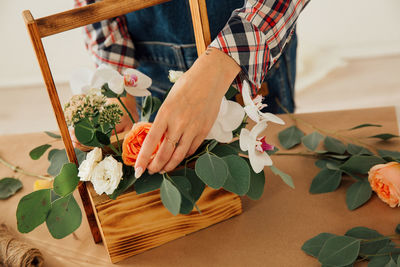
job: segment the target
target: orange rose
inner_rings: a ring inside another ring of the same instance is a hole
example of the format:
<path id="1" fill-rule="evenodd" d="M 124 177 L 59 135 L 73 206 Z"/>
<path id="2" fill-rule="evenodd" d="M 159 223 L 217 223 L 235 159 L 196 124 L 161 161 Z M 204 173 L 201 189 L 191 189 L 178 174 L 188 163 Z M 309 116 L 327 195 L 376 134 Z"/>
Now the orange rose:
<path id="1" fill-rule="evenodd" d="M 371 185 L 372 189 L 376 192 L 380 199 L 392 207 L 400 206 L 400 163 L 396 162 L 388 162 L 390 163 L 376 165 L 370 169 L 368 179 Z"/>
<path id="2" fill-rule="evenodd" d="M 129 166 L 134 166 L 138 156 L 139 152 L 144 141 L 153 123 L 143 122 L 138 122 L 140 123 L 135 123 L 129 133 L 125 137 L 122 148 L 122 158 L 124 163 Z M 154 155 L 158 151 L 160 144 L 158 144 L 153 154 Z"/>

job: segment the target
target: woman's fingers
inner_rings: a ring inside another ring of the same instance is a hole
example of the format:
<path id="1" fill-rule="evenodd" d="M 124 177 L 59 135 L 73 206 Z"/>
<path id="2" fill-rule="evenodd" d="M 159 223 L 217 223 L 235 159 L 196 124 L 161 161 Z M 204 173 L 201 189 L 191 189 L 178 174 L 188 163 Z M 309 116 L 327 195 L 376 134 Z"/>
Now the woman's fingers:
<path id="1" fill-rule="evenodd" d="M 194 132 L 189 130 L 189 131 L 185 132 L 182 137 L 175 149 L 172 155 L 166 162 L 165 166 L 163 165 L 164 166 L 163 171 L 167 172 L 171 171 L 175 169 L 177 165 L 179 165 L 185 157 L 192 143 L 194 136 Z"/>
<path id="2" fill-rule="evenodd" d="M 143 173 L 152 159 L 152 155 L 154 151 L 159 143 L 167 127 L 165 120 L 161 119 L 158 120 L 156 119 L 144 141 L 139 153 L 137 160 L 135 164 L 135 178 L 139 178 Z"/>
<path id="3" fill-rule="evenodd" d="M 186 157 L 188 157 L 194 154 L 199 147 L 201 145 L 205 138 L 205 136 L 197 136 L 193 141 L 191 145 L 186 154 Z"/>
<path id="4" fill-rule="evenodd" d="M 177 133 L 175 134 L 169 133 L 168 130 L 165 135 L 162 143 L 154 158 L 148 166 L 147 168 L 150 174 L 158 172 L 160 172 L 165 165 L 171 157 L 180 138 L 179 138 Z M 176 137 L 171 137 L 174 136 Z"/>

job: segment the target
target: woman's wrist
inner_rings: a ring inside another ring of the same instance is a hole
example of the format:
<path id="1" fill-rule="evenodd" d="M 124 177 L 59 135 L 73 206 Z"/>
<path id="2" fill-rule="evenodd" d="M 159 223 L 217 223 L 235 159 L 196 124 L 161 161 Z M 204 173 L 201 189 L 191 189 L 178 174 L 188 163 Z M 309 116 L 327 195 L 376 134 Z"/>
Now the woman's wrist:
<path id="1" fill-rule="evenodd" d="M 197 68 L 202 69 L 210 75 L 214 75 L 221 80 L 220 92 L 223 96 L 228 89 L 230 85 L 239 73 L 241 69 L 234 59 L 225 53 L 216 48 L 209 47 L 198 59 L 192 68 Z"/>

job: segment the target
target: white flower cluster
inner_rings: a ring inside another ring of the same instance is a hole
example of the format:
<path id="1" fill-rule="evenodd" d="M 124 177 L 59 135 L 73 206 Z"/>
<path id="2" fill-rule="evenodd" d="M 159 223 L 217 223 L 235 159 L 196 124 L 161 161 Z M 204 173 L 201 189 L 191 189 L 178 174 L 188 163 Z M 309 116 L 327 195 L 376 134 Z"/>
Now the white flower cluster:
<path id="1" fill-rule="evenodd" d="M 250 119 L 254 121 L 256 124 L 250 131 L 245 128 L 241 129 L 239 142 L 241 150 L 248 151 L 250 163 L 254 171 L 258 173 L 262 171 L 264 167 L 272 165 L 272 161 L 266 151 L 272 150 L 275 148 L 265 141 L 265 136 L 259 137 L 259 136 L 267 127 L 267 122 L 271 122 L 279 124 L 284 124 L 284 121 L 278 117 L 270 113 L 264 113 L 261 111 L 266 105 L 262 103 L 262 97 L 258 96 L 252 100 L 250 87 L 247 81 L 244 81 L 242 90 L 242 94 L 245 106 L 244 108 L 237 103 L 233 101 L 226 100 L 225 96 L 222 100 L 218 116 L 206 139 L 214 139 L 220 142 L 227 143 L 231 141 L 233 137 L 232 131 L 236 129 L 241 125 L 245 112 Z"/>
<path id="2" fill-rule="evenodd" d="M 86 158 L 79 167 L 79 171 L 78 175 L 81 181 L 91 181 L 97 194 L 101 195 L 104 193 L 108 194 L 112 194 L 118 186 L 122 178 L 123 172 L 122 168 L 122 164 L 116 160 L 111 156 L 107 156 L 106 158 L 102 160 L 102 150 L 97 147 L 87 154 Z"/>

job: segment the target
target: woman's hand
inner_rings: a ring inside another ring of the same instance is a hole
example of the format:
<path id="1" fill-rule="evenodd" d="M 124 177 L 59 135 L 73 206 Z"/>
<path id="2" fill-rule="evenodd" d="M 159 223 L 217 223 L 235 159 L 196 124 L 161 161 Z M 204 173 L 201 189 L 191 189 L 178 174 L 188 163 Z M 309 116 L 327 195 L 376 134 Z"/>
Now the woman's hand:
<path id="1" fill-rule="evenodd" d="M 135 176 L 140 177 L 146 168 L 151 173 L 163 171 L 167 172 L 172 171 L 185 157 L 194 153 L 204 140 L 211 128 L 215 120 L 218 113 L 222 98 L 240 70 L 240 66 L 229 56 L 215 48 L 210 48 L 198 58 L 194 64 L 173 86 L 168 96 L 160 108 L 151 129 L 144 142 L 135 165 Z M 163 141 L 156 155 L 152 159 L 152 154 L 158 144 L 163 137 Z"/>

